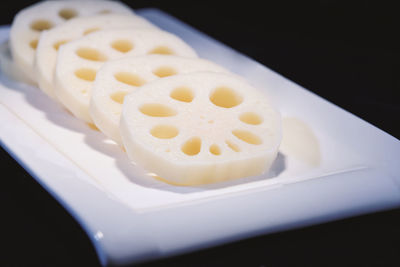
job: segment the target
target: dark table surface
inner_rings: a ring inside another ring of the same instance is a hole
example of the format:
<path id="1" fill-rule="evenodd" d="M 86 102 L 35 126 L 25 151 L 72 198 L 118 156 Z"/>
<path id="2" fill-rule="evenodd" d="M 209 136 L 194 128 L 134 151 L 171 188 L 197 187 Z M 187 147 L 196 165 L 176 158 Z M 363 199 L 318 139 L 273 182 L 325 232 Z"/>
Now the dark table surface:
<path id="1" fill-rule="evenodd" d="M 399 16 L 396 8 L 383 2 L 322 0 L 318 1 L 283 1 L 255 3 L 249 1 L 231 2 L 224 5 L 220 2 L 188 1 L 184 6 L 178 1 L 124 1 L 135 8 L 148 7 L 158 7 L 220 41 L 249 56 L 299 84 L 400 139 L 400 67 Z M 143 266 L 304 266 L 400 266 L 400 209 L 394 209 L 315 226 L 253 238 L 230 244 L 164 260 L 147 263 Z M 0 209 L 0 227 L 1 235 L 0 266 L 98 266 L 99 262 L 88 238 L 75 220 L 26 172 L 3 150 L 1 150 Z M 20 9 L 36 1 L 24 2 L 15 1 L 4 5 L 0 11 L 0 24 L 10 24 L 15 13 Z"/>

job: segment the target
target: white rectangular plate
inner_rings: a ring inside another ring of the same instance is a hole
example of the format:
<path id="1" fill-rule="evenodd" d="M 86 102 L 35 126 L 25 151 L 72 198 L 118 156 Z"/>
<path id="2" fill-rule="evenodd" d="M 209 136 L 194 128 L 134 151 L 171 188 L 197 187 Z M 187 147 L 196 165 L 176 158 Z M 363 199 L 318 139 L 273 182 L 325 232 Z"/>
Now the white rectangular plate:
<path id="1" fill-rule="evenodd" d="M 304 164 L 296 158 L 281 153 L 272 172 L 256 177 L 250 177 L 231 182 L 198 187 L 178 187 L 166 184 L 154 179 L 138 166 L 132 165 L 120 148 L 101 134 L 75 118 L 36 88 L 11 81 L 2 73 L 0 79 L 0 116 L 1 120 L 0 133 L 2 146 L 78 220 L 92 240 L 102 263 L 129 263 L 186 252 L 260 234 L 298 227 L 393 207 L 400 204 L 400 141 L 345 111 L 313 94 L 256 62 L 212 39 L 157 9 L 144 9 L 137 12 L 162 28 L 179 36 L 194 48 L 201 57 L 209 59 L 244 77 L 252 84 L 270 96 L 276 104 L 284 117 L 295 117 L 309 125 L 318 140 L 321 161 L 318 166 Z M 7 41 L 9 28 L 4 26 L 0 31 L 0 41 Z"/>

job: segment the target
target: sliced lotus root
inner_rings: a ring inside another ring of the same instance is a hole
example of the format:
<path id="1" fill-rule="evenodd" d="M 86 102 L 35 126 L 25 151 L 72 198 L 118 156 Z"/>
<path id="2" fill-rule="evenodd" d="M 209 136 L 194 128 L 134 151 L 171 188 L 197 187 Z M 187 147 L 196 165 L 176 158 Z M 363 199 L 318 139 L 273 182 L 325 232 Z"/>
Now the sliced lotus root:
<path id="1" fill-rule="evenodd" d="M 95 32 L 82 38 L 68 43 L 62 46 L 59 50 L 55 75 L 55 94 L 58 100 L 77 117 L 89 123 L 92 123 L 92 119 L 89 113 L 89 107 L 91 92 L 96 74 L 99 68 L 107 61 L 129 56 L 135 56 L 158 53 L 168 53 L 181 56 L 190 57 L 197 57 L 195 51 L 178 37 L 165 31 L 144 29 L 123 29 L 121 30 L 108 30 Z"/>
<path id="2" fill-rule="evenodd" d="M 119 144 L 123 145 L 119 131 L 119 124 L 124 96 L 139 87 L 149 82 L 165 77 L 180 74 L 203 71 L 222 72 L 228 73 L 228 71 L 220 66 L 214 63 L 204 59 L 194 58 L 185 58 L 176 56 L 154 55 L 145 55 L 147 56 L 131 57 L 113 61 L 104 64 L 98 72 L 94 83 L 90 105 L 90 114 L 96 126 L 104 133 Z"/>
<path id="3" fill-rule="evenodd" d="M 206 72 L 198 72 L 172 76 L 149 83 L 134 91 L 125 97 L 120 124 L 120 130 L 124 146 L 131 160 L 170 183 L 177 185 L 199 185 L 261 174 L 268 170 L 276 157 L 281 139 L 281 120 L 279 112 L 269 103 L 265 95 L 248 84 L 244 80 L 229 74 Z"/>
<path id="4" fill-rule="evenodd" d="M 85 35 L 99 30 L 123 28 L 157 28 L 155 26 L 143 18 L 134 15 L 118 14 L 104 14 L 100 15 L 90 16 L 72 19 L 65 23 L 59 26 L 44 32 L 41 34 L 36 51 L 35 62 L 34 64 L 40 89 L 50 96 L 54 98 L 53 85 L 53 78 L 56 64 L 57 54 L 59 47 L 67 42 L 75 40 Z"/>
<path id="5" fill-rule="evenodd" d="M 34 85 L 34 82 L 30 80 L 25 76 L 22 73 L 16 65 L 12 59 L 9 47 L 9 43 L 7 42 L 3 42 L 5 43 L 0 44 L 0 66 L 1 72 L 3 72 L 6 76 L 14 81 L 16 81 L 28 84 Z"/>
<path id="6" fill-rule="evenodd" d="M 62 0 L 58 1 L 47 1 L 39 2 L 24 9 L 18 12 L 12 23 L 10 33 L 10 46 L 13 59 L 18 66 L 27 77 L 31 80 L 36 81 L 33 65 L 35 52 L 41 32 L 48 30 L 74 17 L 91 15 L 103 13 L 117 13 L 132 14 L 133 11 L 127 6 L 119 2 L 100 0 L 85 1 L 69 0 Z"/>

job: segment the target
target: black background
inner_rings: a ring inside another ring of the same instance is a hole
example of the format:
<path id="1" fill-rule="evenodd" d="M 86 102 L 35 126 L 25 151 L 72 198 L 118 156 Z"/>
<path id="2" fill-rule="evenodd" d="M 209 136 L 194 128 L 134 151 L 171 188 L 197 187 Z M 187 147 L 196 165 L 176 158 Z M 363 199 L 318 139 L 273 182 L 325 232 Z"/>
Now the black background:
<path id="1" fill-rule="evenodd" d="M 398 11 L 394 5 L 379 1 L 261 1 L 257 3 L 250 1 L 227 2 L 187 1 L 183 4 L 179 1 L 124 1 L 135 8 L 148 7 L 158 7 L 220 41 L 249 56 L 299 84 L 400 139 L 400 43 L 398 39 L 400 25 Z M 400 266 L 400 209 L 387 211 L 301 229 L 254 238 L 231 244 L 169 259 L 147 263 L 142 266 L 252 266 L 256 267 L 293 266 Z M 99 262 L 90 241 L 75 220 L 2 149 L 0 161 L 2 173 L 0 181 L 0 266 L 98 266 Z M 10 24 L 14 15 L 17 11 L 33 2 L 2 2 L 0 13 L 0 24 Z"/>

